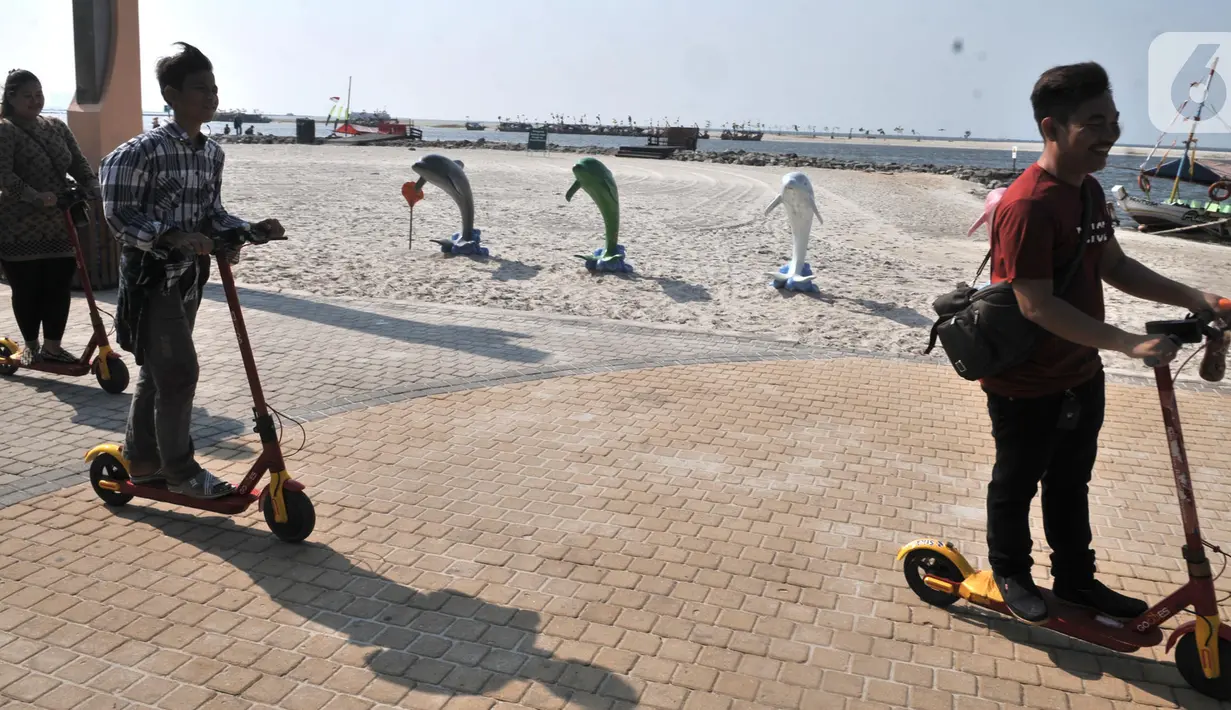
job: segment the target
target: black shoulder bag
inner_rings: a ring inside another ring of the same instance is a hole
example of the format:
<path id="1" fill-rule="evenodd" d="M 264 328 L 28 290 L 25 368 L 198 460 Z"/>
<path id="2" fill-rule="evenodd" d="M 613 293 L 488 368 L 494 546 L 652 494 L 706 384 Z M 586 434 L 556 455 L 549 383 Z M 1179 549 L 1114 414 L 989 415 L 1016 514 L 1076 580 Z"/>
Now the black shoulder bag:
<path id="1" fill-rule="evenodd" d="M 929 343 L 923 354 L 930 353 L 938 339 L 956 372 L 966 380 L 974 381 L 999 374 L 1026 361 L 1032 353 L 1040 328 L 1022 314 L 1011 284 L 1005 281 L 977 289 L 962 281 L 952 291 L 937 298 L 932 305 L 939 318 L 932 326 Z M 1083 211 L 1079 244 L 1074 258 L 1066 265 L 1061 278 L 1054 280 L 1054 294 L 1060 295 L 1066 292 L 1081 265 L 1090 233 L 1093 216 L 1093 204 L 1087 186 L 1082 185 Z M 992 252 L 990 248 L 974 278 L 975 282 L 990 260 Z"/>

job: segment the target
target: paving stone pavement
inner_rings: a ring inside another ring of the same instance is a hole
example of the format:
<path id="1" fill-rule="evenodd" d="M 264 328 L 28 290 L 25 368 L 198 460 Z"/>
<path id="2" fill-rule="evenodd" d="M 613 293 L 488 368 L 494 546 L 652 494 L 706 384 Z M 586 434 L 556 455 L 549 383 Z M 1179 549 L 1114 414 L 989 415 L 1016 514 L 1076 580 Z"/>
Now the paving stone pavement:
<path id="1" fill-rule="evenodd" d="M 517 379 L 675 363 L 822 356 L 819 351 L 765 338 L 690 332 L 633 324 L 487 309 L 314 297 L 241 287 L 240 297 L 267 399 L 284 414 L 306 421 L 364 406 L 432 393 Z M 105 394 L 92 377 L 68 378 L 21 370 L 16 377 L 0 379 L 0 392 L 10 422 L 22 422 L 8 429 L 0 462 L 0 506 L 79 482 L 83 474 L 82 454 L 98 443 L 121 440 L 132 388 L 120 396 Z M 202 372 L 195 403 L 194 434 L 199 445 L 209 445 L 251 430 L 250 398 L 221 286 L 209 284 L 195 330 Z M 70 349 L 83 347 L 90 334 L 84 299 L 76 298 L 66 342 Z M 17 327 L 7 306 L 0 309 L 0 332 L 16 339 Z M 113 311 L 114 292 L 100 294 L 105 311 Z M 137 369 L 131 355 L 120 350 L 135 381 Z M 0 301 L 7 303 L 7 287 L 0 286 Z"/>
<path id="2" fill-rule="evenodd" d="M 814 359 L 848 355 L 761 336 L 693 331 L 658 325 L 439 304 L 319 297 L 241 286 L 240 295 L 267 400 L 282 413 L 304 422 L 380 403 L 491 384 L 580 373 L 677 364 L 782 359 Z M 121 440 L 132 388 L 122 395 L 106 395 L 92 377 L 66 378 L 22 370 L 16 377 L 0 378 L 0 396 L 11 424 L 0 447 L 0 507 L 80 482 L 84 474 L 83 453 L 98 443 Z M 196 328 L 202 374 L 195 403 L 194 437 L 200 447 L 241 435 L 251 429 L 250 397 L 220 285 L 208 285 Z M 85 303 L 79 296 L 75 301 L 65 345 L 78 351 L 90 334 Z M 9 308 L 0 308 L 0 333 L 16 339 L 17 329 Z M 114 291 L 97 294 L 105 311 L 113 311 Z M 1229 389 L 1191 381 L 1184 386 L 1206 391 Z M 120 350 L 135 380 L 137 369 L 131 355 Z M 1116 381 L 1145 382 L 1139 375 L 1116 376 Z M 0 286 L 0 301 L 7 302 L 7 286 Z"/>
<path id="3" fill-rule="evenodd" d="M 957 386 L 945 367 L 862 358 L 678 366 L 586 374 L 443 393 L 346 411 L 317 421 L 291 468 L 317 503 L 317 530 L 303 546 L 280 544 L 255 513 L 226 519 L 141 501 L 110 510 L 82 484 L 0 508 L 0 696 L 19 708 L 303 709 L 594 710 L 653 708 L 666 710 L 1087 708 L 1220 707 L 1188 689 L 1161 648 L 1117 655 L 963 605 L 941 610 L 923 605 L 907 587 L 894 555 L 901 544 L 920 536 L 951 538 L 976 565 L 984 561 L 982 497 L 992 457 L 982 398 L 974 386 Z M 1091 502 L 1101 577 L 1112 586 L 1156 600 L 1182 580 L 1179 525 L 1157 400 L 1151 388 L 1113 384 Z M 1206 535 L 1218 544 L 1231 534 L 1231 486 L 1221 474 L 1231 463 L 1224 441 L 1231 404 L 1219 394 L 1183 390 L 1179 401 Z M 233 476 L 245 469 L 255 438 L 250 435 L 205 449 L 212 468 Z M 1038 542 L 1036 578 L 1046 580 L 1046 548 Z"/>

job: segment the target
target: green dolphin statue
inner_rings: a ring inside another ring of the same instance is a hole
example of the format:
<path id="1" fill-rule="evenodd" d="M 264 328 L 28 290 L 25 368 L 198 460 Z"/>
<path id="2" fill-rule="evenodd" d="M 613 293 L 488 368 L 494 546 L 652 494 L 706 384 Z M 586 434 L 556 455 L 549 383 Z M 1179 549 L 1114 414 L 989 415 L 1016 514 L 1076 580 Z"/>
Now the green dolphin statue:
<path id="1" fill-rule="evenodd" d="M 564 196 L 570 202 L 579 189 L 585 191 L 593 200 L 599 209 L 605 223 L 605 245 L 601 253 L 576 255 L 588 262 L 602 263 L 614 260 L 623 260 L 623 251 L 618 244 L 619 220 L 619 197 L 614 177 L 608 168 L 598 159 L 591 157 L 585 157 L 578 161 L 572 168 L 575 180 Z"/>

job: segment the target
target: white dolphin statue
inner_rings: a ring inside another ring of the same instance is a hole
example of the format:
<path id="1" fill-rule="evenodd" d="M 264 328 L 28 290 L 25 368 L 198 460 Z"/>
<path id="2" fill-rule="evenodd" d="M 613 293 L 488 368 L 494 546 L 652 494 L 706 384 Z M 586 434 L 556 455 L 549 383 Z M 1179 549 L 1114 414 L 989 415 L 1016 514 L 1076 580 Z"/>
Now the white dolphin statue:
<path id="1" fill-rule="evenodd" d="M 818 224 L 823 224 L 823 220 L 815 202 L 814 192 L 809 178 L 803 172 L 790 172 L 783 176 L 779 193 L 765 210 L 766 217 L 780 204 L 785 208 L 792 233 L 792 257 L 785 269 L 772 272 L 776 286 L 789 288 L 795 284 L 810 284 L 816 275 L 810 273 L 810 267 L 806 262 L 806 255 L 814 214 Z"/>

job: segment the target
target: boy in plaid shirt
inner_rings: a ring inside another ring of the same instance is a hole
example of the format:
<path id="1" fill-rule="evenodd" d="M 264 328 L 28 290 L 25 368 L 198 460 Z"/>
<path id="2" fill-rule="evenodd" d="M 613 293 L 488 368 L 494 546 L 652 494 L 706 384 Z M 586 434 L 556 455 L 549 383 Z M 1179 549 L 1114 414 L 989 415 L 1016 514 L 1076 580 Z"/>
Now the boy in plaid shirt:
<path id="1" fill-rule="evenodd" d="M 202 468 L 196 461 L 190 432 L 192 407 L 198 375 L 198 362 L 192 336 L 196 313 L 209 273 L 212 240 L 203 233 L 248 226 L 247 222 L 225 212 L 220 197 L 224 154 L 219 145 L 201 133 L 201 126 L 212 119 L 219 103 L 211 61 L 196 48 L 180 42 L 181 53 L 160 59 L 155 70 L 163 96 L 173 111 L 173 120 L 128 141 L 102 160 L 100 178 L 106 218 L 123 244 L 116 324 L 120 346 L 133 353 L 140 369 L 128 419 L 124 452 L 134 484 L 165 482 L 170 491 L 200 498 L 218 498 L 234 493 L 233 487 Z M 284 232 L 277 220 L 269 219 L 255 225 L 279 239 Z M 235 264 L 239 252 L 227 256 Z"/>

